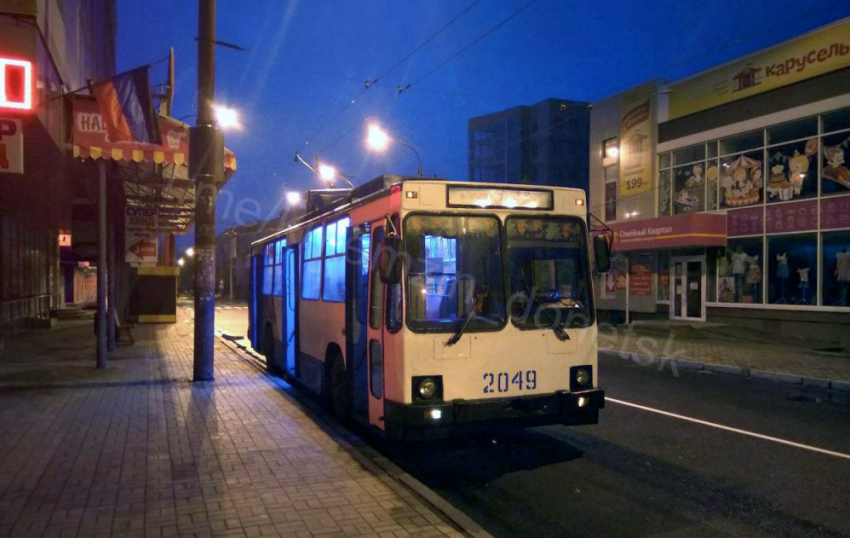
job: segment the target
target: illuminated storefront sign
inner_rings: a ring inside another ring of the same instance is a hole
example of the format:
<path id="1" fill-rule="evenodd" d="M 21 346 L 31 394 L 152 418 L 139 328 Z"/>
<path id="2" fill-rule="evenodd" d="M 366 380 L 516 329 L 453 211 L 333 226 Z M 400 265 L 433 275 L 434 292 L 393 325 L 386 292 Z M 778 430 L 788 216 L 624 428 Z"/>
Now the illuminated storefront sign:
<path id="1" fill-rule="evenodd" d="M 466 187 L 454 187 L 450 186 L 448 192 L 448 207 L 508 208 L 539 209 L 549 210 L 553 209 L 553 193 L 549 191 L 510 189 L 501 189 Z"/>
<path id="2" fill-rule="evenodd" d="M 788 42 L 673 85 L 669 89 L 669 120 L 751 96 L 850 66 L 850 20 L 845 20 L 810 33 Z"/>
<path id="3" fill-rule="evenodd" d="M 0 58 L 0 109 L 33 110 L 33 73 L 32 62 L 24 60 L 5 58 Z"/>
<path id="4" fill-rule="evenodd" d="M 697 213 L 686 215 L 648 219 L 631 222 L 616 223 L 610 225 L 615 234 L 613 249 L 619 251 L 645 250 L 660 248 L 673 248 L 699 246 L 725 246 L 727 238 L 726 229 L 726 215 Z"/>

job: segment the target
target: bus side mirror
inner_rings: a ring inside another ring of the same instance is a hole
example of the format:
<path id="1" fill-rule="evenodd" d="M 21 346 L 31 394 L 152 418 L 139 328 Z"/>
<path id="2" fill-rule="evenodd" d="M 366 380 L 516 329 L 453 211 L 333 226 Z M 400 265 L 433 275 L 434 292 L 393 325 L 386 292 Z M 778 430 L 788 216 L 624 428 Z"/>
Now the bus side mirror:
<path id="1" fill-rule="evenodd" d="M 610 269 L 610 246 L 607 238 L 603 236 L 594 236 L 593 241 L 595 263 L 597 272 L 602 273 L 607 273 Z"/>
<path id="2" fill-rule="evenodd" d="M 402 245 L 401 238 L 395 234 L 384 237 L 381 247 L 379 262 L 379 269 L 380 279 L 383 284 L 394 285 L 400 283 L 401 279 L 401 263 L 402 259 L 401 254 Z"/>

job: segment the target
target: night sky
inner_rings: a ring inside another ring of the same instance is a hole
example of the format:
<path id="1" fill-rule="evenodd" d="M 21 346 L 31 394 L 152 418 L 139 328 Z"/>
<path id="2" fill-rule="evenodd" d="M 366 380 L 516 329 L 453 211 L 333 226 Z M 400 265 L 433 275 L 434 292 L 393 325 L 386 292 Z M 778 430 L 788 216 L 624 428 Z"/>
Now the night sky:
<path id="1" fill-rule="evenodd" d="M 310 159 L 316 154 L 359 183 L 385 173 L 416 174 L 416 160 L 411 150 L 396 145 L 381 156 L 364 148 L 365 117 L 376 120 L 395 137 L 419 149 L 425 174 L 461 180 L 466 179 L 467 121 L 471 117 L 552 97 L 594 102 L 653 78 L 676 80 L 850 15 L 850 2 L 769 0 L 747 1 L 583 2 L 558 0 L 484 0 L 324 0 L 318 1 L 218 0 L 217 38 L 250 49 L 246 52 L 217 48 L 217 101 L 240 110 L 244 130 L 226 134 L 226 145 L 237 154 L 238 170 L 226 187 L 234 202 L 218 204 L 221 226 L 235 223 L 235 204 L 250 197 L 261 205 L 263 219 L 287 191 L 321 187 L 317 178 L 304 166 L 292 161 L 295 150 Z M 197 1 L 160 2 L 119 1 L 117 64 L 119 72 L 155 61 L 152 83 L 164 82 L 167 47 L 174 46 L 176 57 L 175 118 L 195 114 Z M 387 74 L 388 70 L 471 5 L 470 9 L 417 53 Z M 520 9 L 520 13 L 450 61 L 443 63 Z M 242 222 L 249 220 L 253 202 L 243 202 Z M 364 82 L 386 75 L 364 92 Z M 396 87 L 413 85 L 399 95 Z M 190 233 L 180 243 L 192 243 Z"/>

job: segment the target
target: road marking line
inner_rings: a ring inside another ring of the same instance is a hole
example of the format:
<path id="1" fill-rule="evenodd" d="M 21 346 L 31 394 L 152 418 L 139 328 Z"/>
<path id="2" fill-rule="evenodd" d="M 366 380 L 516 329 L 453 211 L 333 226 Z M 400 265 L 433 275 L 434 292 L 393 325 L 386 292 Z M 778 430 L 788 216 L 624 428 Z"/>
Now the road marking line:
<path id="1" fill-rule="evenodd" d="M 791 446 L 836 457 L 842 458 L 850 460 L 850 454 L 846 454 L 782 439 L 744 430 L 685 416 L 612 398 L 606 396 L 605 401 L 619 404 L 675 418 L 740 434 Z"/>

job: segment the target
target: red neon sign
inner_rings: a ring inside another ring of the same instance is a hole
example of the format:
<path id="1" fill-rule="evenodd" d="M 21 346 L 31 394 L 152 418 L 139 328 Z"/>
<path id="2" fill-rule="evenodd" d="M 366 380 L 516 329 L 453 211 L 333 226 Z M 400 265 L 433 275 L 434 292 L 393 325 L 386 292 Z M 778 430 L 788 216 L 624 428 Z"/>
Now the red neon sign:
<path id="1" fill-rule="evenodd" d="M 0 108 L 23 110 L 33 110 L 33 71 L 32 62 L 23 60 L 0 58 Z"/>

